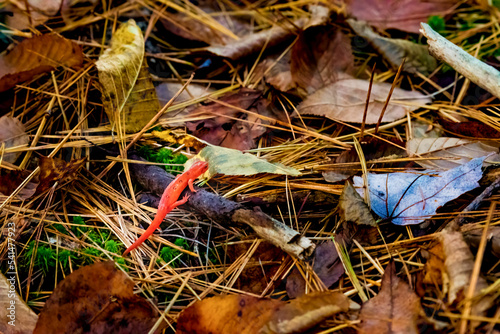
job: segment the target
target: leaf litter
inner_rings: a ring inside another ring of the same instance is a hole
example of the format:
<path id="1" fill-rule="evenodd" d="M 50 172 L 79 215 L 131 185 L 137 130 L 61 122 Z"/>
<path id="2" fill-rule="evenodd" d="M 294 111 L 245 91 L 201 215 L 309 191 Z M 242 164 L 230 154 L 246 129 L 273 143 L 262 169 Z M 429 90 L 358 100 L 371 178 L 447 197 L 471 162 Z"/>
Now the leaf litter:
<path id="1" fill-rule="evenodd" d="M 463 333 L 495 330 L 498 216 L 492 205 L 500 184 L 496 162 L 498 123 L 495 86 L 482 81 L 482 68 L 499 67 L 493 3 L 372 1 L 318 2 L 168 2 L 149 1 L 102 4 L 94 1 L 47 2 L 45 10 L 31 1 L 13 3 L 21 28 L 9 17 L 0 37 L 0 47 L 11 50 L 2 55 L 4 87 L 0 107 L 2 119 L 15 120 L 0 131 L 1 137 L 0 216 L 4 222 L 0 256 L 3 270 L 13 258 L 17 269 L 16 291 L 40 317 L 39 326 L 63 326 L 58 331 L 98 328 L 111 332 L 187 331 L 237 332 L 416 332 L 428 326 L 428 330 Z M 120 257 L 127 244 L 148 227 L 165 187 L 200 155 L 209 161 L 213 176 L 198 183 L 186 203 L 173 210 L 155 233 L 130 257 Z M 435 51 L 434 42 L 444 51 L 459 48 L 475 59 L 476 75 Z M 465 75 L 466 80 L 426 52 L 426 42 L 419 33 L 421 21 L 425 32 L 432 52 Z M 367 180 L 371 195 L 364 198 L 349 186 L 352 179 L 361 188 Z M 64 323 L 49 316 L 64 315 Z M 73 315 L 84 307 L 90 313 Z M 347 23 L 346 14 L 359 21 Z"/>

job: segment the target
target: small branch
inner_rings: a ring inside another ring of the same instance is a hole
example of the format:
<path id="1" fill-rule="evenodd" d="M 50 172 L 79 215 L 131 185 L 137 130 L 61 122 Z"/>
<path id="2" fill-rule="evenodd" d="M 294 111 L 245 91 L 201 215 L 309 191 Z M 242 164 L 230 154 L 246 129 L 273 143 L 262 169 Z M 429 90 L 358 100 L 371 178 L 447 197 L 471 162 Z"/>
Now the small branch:
<path id="1" fill-rule="evenodd" d="M 426 23 L 421 23 L 421 27 L 420 32 L 428 39 L 429 51 L 436 59 L 446 62 L 458 72 L 465 76 L 468 79 L 500 99 L 500 72 L 493 67 L 488 65 L 472 56 L 456 45 L 450 42 L 435 31 Z"/>

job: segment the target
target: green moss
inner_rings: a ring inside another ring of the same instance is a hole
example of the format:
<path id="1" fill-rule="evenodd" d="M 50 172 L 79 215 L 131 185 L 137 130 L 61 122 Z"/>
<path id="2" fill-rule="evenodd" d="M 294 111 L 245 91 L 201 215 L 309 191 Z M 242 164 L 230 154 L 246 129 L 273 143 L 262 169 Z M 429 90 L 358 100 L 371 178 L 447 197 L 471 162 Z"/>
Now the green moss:
<path id="1" fill-rule="evenodd" d="M 178 153 L 174 154 L 171 149 L 165 148 L 160 148 L 157 152 L 153 151 L 150 147 L 144 146 L 139 147 L 139 154 L 149 161 L 158 163 L 174 165 L 178 165 L 180 166 L 164 166 L 165 170 L 172 173 L 177 173 L 183 171 L 184 167 L 180 165 L 183 165 L 188 159 L 185 155 Z"/>
<path id="2" fill-rule="evenodd" d="M 162 247 L 159 253 L 160 258 L 164 261 L 168 263 L 173 267 L 177 267 L 179 263 L 178 262 L 177 260 L 172 262 L 171 261 L 175 258 L 180 255 L 179 260 L 185 255 L 180 251 L 176 249 L 167 246 L 163 246 L 165 247 Z M 189 249 L 189 246 L 186 240 L 182 238 L 177 238 L 174 243 L 176 245 L 184 249 Z"/>
<path id="3" fill-rule="evenodd" d="M 428 19 L 428 23 L 431 28 L 437 32 L 440 32 L 445 30 L 445 21 L 443 17 L 434 15 L 435 16 L 430 16 Z"/>

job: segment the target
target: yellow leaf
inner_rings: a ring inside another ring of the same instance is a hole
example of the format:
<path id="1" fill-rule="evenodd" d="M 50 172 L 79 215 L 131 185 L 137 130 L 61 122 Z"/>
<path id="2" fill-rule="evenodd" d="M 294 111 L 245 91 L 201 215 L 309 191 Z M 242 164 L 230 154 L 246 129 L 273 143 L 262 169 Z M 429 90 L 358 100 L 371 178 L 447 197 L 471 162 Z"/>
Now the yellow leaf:
<path id="1" fill-rule="evenodd" d="M 96 63 L 99 74 L 99 80 L 103 88 L 103 101 L 105 110 L 114 128 L 118 124 L 128 132 L 136 132 L 141 130 L 155 115 L 159 109 L 159 104 L 156 93 L 144 60 L 144 39 L 140 29 L 132 19 L 127 22 L 123 23 L 115 33 L 111 41 L 111 48 L 105 51 Z"/>

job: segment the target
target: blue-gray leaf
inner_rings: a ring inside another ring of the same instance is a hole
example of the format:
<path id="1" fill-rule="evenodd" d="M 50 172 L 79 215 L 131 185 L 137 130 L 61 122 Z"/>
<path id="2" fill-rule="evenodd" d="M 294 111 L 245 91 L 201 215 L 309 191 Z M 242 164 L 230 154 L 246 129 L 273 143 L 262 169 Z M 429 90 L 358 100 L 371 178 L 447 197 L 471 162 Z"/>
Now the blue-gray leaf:
<path id="1" fill-rule="evenodd" d="M 383 219 L 391 219 L 394 224 L 401 225 L 417 224 L 434 215 L 439 207 L 467 192 L 479 186 L 478 182 L 482 176 L 481 168 L 485 157 L 474 159 L 465 164 L 444 172 L 437 172 L 429 170 L 418 172 L 379 174 L 368 173 L 368 181 L 370 193 L 371 209 Z M 364 197 L 363 179 L 359 177 L 354 177 L 354 185 L 360 195 Z"/>

